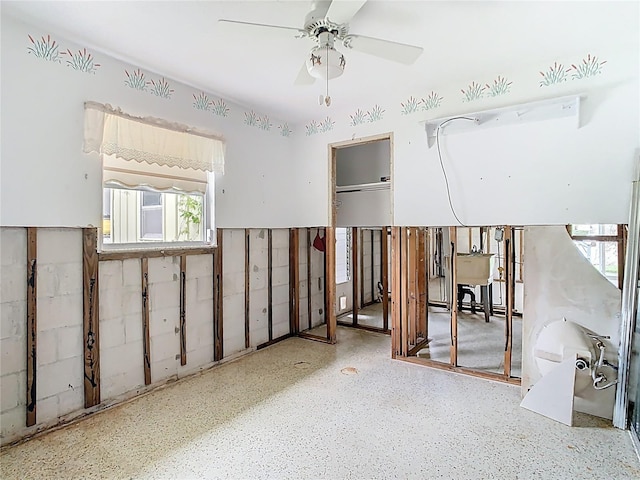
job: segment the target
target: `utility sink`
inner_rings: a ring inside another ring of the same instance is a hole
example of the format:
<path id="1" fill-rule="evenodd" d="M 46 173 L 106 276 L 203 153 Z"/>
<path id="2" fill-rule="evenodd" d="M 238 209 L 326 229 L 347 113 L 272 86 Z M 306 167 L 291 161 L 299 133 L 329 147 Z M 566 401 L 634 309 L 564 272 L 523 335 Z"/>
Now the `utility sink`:
<path id="1" fill-rule="evenodd" d="M 457 256 L 457 264 L 456 271 L 458 284 L 479 285 L 489 285 L 493 280 L 495 254 L 463 254 L 459 253 Z"/>

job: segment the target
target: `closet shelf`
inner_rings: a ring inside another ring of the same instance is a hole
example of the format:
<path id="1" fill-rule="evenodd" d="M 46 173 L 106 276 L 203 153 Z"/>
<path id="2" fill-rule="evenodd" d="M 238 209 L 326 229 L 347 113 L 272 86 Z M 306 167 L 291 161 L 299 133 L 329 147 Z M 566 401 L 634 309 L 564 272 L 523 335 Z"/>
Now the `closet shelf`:
<path id="1" fill-rule="evenodd" d="M 347 193 L 365 191 L 371 191 L 386 190 L 390 189 L 391 182 L 376 182 L 374 183 L 367 183 L 351 185 L 339 186 L 336 187 L 336 193 Z"/>

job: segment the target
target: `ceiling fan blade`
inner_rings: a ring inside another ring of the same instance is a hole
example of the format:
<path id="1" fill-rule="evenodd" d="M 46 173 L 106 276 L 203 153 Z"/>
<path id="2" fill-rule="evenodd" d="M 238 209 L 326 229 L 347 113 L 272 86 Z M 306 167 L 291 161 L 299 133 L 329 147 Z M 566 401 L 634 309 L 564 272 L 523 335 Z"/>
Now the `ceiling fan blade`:
<path id="1" fill-rule="evenodd" d="M 300 38 L 308 36 L 307 32 L 299 28 L 267 24 L 263 24 L 248 22 L 232 20 L 223 19 L 219 19 L 218 22 L 222 24 L 233 25 L 243 27 L 255 27 L 273 30 L 274 29 L 287 30 L 295 33 L 295 38 Z"/>
<path id="2" fill-rule="evenodd" d="M 339 24 L 349 23 L 355 14 L 360 10 L 367 0 L 333 0 L 325 16 L 332 22 Z"/>
<path id="3" fill-rule="evenodd" d="M 356 35 L 347 35 L 344 39 L 343 43 L 345 47 L 350 48 L 365 53 L 397 62 L 409 65 L 413 63 L 423 52 L 423 47 L 414 46 L 371 37 Z"/>
<path id="4" fill-rule="evenodd" d="M 306 63 L 303 63 L 298 75 L 293 85 L 298 85 L 300 86 L 313 84 L 315 82 L 315 78 L 311 76 L 308 72 L 307 68 Z"/>

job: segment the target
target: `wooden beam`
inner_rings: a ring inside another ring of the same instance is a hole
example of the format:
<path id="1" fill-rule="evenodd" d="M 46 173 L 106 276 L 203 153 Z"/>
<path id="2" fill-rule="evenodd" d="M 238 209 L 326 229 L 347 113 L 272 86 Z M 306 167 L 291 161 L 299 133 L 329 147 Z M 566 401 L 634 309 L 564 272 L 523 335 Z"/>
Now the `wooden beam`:
<path id="1" fill-rule="evenodd" d="M 214 361 L 221 361 L 224 357 L 223 334 L 223 300 L 224 296 L 223 287 L 223 229 L 217 229 L 217 248 L 214 255 L 214 319 Z"/>
<path id="2" fill-rule="evenodd" d="M 392 270 L 391 279 L 391 328 L 392 358 L 396 358 L 401 356 L 401 310 L 400 306 L 401 302 L 400 293 L 401 288 L 400 275 L 400 243 L 400 227 L 391 227 L 391 266 Z"/>
<path id="3" fill-rule="evenodd" d="M 256 349 L 259 350 L 275 344 L 292 337 L 295 336 L 290 333 L 287 333 L 287 334 L 263 343 L 257 346 Z"/>
<path id="4" fill-rule="evenodd" d="M 130 259 L 147 258 L 172 257 L 186 255 L 192 255 L 213 254 L 215 247 L 209 246 L 204 247 L 174 248 L 171 247 L 159 249 L 130 251 L 104 251 L 97 254 L 99 261 L 122 260 Z"/>
<path id="5" fill-rule="evenodd" d="M 150 349 L 150 315 L 149 292 L 148 267 L 148 258 L 144 256 L 141 260 L 141 286 L 142 308 L 142 326 L 143 334 L 142 338 L 143 342 L 143 362 L 145 385 L 151 385 L 151 375 L 150 358 L 151 354 Z"/>
<path id="6" fill-rule="evenodd" d="M 359 281 L 358 262 L 358 227 L 352 227 L 351 240 L 351 251 L 352 265 L 351 269 L 352 273 L 352 324 L 357 326 L 358 322 L 359 303 L 358 292 L 359 292 L 358 285 Z"/>
<path id="7" fill-rule="evenodd" d="M 501 374 L 476 370 L 465 367 L 456 366 L 424 358 L 413 356 L 409 357 L 403 358 L 401 360 L 411 363 L 433 368 L 464 374 L 470 376 L 477 377 L 513 385 L 521 385 L 521 378 L 507 377 Z"/>
<path id="8" fill-rule="evenodd" d="M 311 281 L 312 277 L 311 273 L 311 228 L 307 228 L 307 243 L 306 248 L 307 270 L 307 304 L 308 324 L 308 328 L 311 329 L 312 327 L 312 292 Z"/>
<path id="9" fill-rule="evenodd" d="M 625 265 L 626 243 L 626 237 L 624 229 L 624 225 L 620 224 L 617 227 L 617 231 L 618 269 L 618 287 L 621 291 L 623 289 L 624 271 Z"/>
<path id="10" fill-rule="evenodd" d="M 27 371 L 26 392 L 26 426 L 29 427 L 36 424 L 36 405 L 37 397 L 36 392 L 37 378 L 37 228 L 33 227 L 26 228 L 27 238 L 27 322 L 26 335 L 27 339 L 26 356 Z"/>
<path id="11" fill-rule="evenodd" d="M 371 288 L 371 303 L 375 303 L 375 291 L 374 258 L 374 231 L 372 228 L 370 231 L 370 268 L 371 272 L 370 276 Z"/>
<path id="12" fill-rule="evenodd" d="M 183 254 L 180 258 L 180 309 L 179 313 L 180 319 L 179 329 L 180 343 L 180 363 L 183 367 L 187 363 L 186 340 L 186 261 L 187 257 Z"/>
<path id="13" fill-rule="evenodd" d="M 268 228 L 267 268 L 268 270 L 267 274 L 268 280 L 268 303 L 267 307 L 268 313 L 268 339 L 269 341 L 273 340 L 273 315 L 272 294 L 273 286 L 272 265 L 273 261 L 272 254 L 272 230 Z"/>
<path id="14" fill-rule="evenodd" d="M 246 349 L 250 348 L 250 252 L 250 229 L 245 229 L 245 265 L 244 269 L 245 279 L 244 295 L 245 299 L 245 347 Z"/>
<path id="15" fill-rule="evenodd" d="M 330 344 L 336 342 L 331 342 L 328 338 L 321 336 L 312 334 L 305 332 L 299 332 L 298 337 L 306 339 L 320 342 Z"/>
<path id="16" fill-rule="evenodd" d="M 97 228 L 83 228 L 83 317 L 84 363 L 84 408 L 90 408 L 100 403 L 100 366 L 99 343 L 99 316 L 98 273 Z"/>
<path id="17" fill-rule="evenodd" d="M 409 349 L 409 317 L 408 312 L 409 308 L 408 281 L 408 235 L 409 229 L 406 227 L 401 227 L 400 232 L 400 311 L 401 333 L 401 341 L 400 348 L 401 356 L 406 357 Z"/>
<path id="18" fill-rule="evenodd" d="M 335 228 L 332 226 L 326 228 L 325 239 L 325 276 L 327 288 L 326 288 L 327 320 L 327 341 L 332 344 L 336 343 L 337 328 L 336 309 L 336 257 Z"/>
<path id="19" fill-rule="evenodd" d="M 299 232 L 297 228 L 290 228 L 289 233 L 289 311 L 290 333 L 296 335 L 300 329 L 299 306 L 300 299 L 299 290 Z"/>
<path id="20" fill-rule="evenodd" d="M 355 325 L 352 323 L 340 321 L 338 320 L 336 325 L 343 326 L 372 332 L 379 333 L 388 335 L 392 334 L 390 330 L 377 327 L 370 326 L 361 324 Z"/>
<path id="21" fill-rule="evenodd" d="M 388 285 L 389 287 L 388 256 L 388 231 L 387 227 L 382 227 L 381 248 L 381 253 L 382 271 L 381 278 L 383 293 L 382 301 L 383 313 L 383 329 L 388 331 L 389 327 L 388 322 L 389 310 Z"/>
<path id="22" fill-rule="evenodd" d="M 450 364 L 457 367 L 458 339 L 457 328 L 458 324 L 457 311 L 458 296 L 457 289 L 457 227 L 449 227 L 450 245 L 451 249 L 450 262 L 450 271 L 451 297 L 450 302 L 451 320 L 450 327 L 451 333 L 450 356 Z"/>
<path id="23" fill-rule="evenodd" d="M 513 228 L 505 225 L 504 232 L 503 249 L 503 254 L 505 261 L 505 299 L 505 338 L 504 361 L 504 374 L 507 378 L 511 377 L 512 343 L 512 329 L 513 307 L 515 280 L 514 270 L 515 262 L 515 255 L 513 245 Z"/>

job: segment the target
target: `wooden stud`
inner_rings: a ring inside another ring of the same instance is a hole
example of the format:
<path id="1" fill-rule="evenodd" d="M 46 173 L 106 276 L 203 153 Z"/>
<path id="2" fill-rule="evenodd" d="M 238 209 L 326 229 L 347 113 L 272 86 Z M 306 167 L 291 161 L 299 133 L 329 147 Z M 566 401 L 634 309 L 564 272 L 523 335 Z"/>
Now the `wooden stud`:
<path id="1" fill-rule="evenodd" d="M 470 376 L 477 377 L 513 385 L 521 385 L 521 378 L 507 377 L 505 375 L 491 372 L 486 372 L 458 366 L 453 366 L 449 364 L 414 356 L 410 357 L 400 359 L 402 360 L 411 363 L 448 371 L 464 374 Z"/>
<path id="2" fill-rule="evenodd" d="M 505 298 L 506 296 L 505 304 L 506 308 L 505 313 L 505 339 L 504 362 L 504 373 L 505 377 L 511 377 L 512 345 L 512 329 L 513 305 L 515 281 L 514 268 L 515 264 L 514 259 L 513 236 L 513 228 L 505 225 L 504 230 L 503 249 L 503 254 L 505 261 Z"/>
<path id="3" fill-rule="evenodd" d="M 400 293 L 401 288 L 400 275 L 400 263 L 401 259 L 400 254 L 401 236 L 400 227 L 391 227 L 391 265 L 392 269 L 391 280 L 391 328 L 392 358 L 396 358 L 401 356 L 401 310 L 400 306 L 401 302 Z"/>
<path id="4" fill-rule="evenodd" d="M 298 228 L 291 228 L 289 231 L 289 303 L 290 310 L 289 311 L 290 333 L 294 335 L 298 333 L 300 329 L 299 306 L 299 233 Z"/>
<path id="5" fill-rule="evenodd" d="M 370 267 L 371 273 L 370 277 L 371 287 L 371 304 L 375 303 L 375 293 L 374 258 L 374 231 L 372 228 L 370 231 Z"/>
<path id="6" fill-rule="evenodd" d="M 272 230 L 268 228 L 268 236 L 267 259 L 267 265 L 268 273 L 267 271 L 268 287 L 268 303 L 267 307 L 268 313 L 268 340 L 271 341 L 273 340 L 273 319 L 272 296 L 273 285 L 272 266 L 273 259 L 272 258 Z"/>
<path id="7" fill-rule="evenodd" d="M 150 316 L 149 293 L 148 266 L 148 258 L 144 257 L 141 260 L 141 286 L 142 308 L 143 362 L 145 385 L 151 385 L 151 373 L 150 358 L 151 354 L 150 349 Z"/>
<path id="8" fill-rule="evenodd" d="M 306 248 L 307 270 L 307 304 L 308 324 L 308 328 L 311 329 L 312 327 L 312 294 L 311 281 L 312 277 L 311 273 L 311 228 L 307 228 L 307 243 Z"/>
<path id="9" fill-rule="evenodd" d="M 449 227 L 450 244 L 451 248 L 450 265 L 451 301 L 450 299 L 451 322 L 450 326 L 451 332 L 450 359 L 450 364 L 457 367 L 458 341 L 457 327 L 458 325 L 458 316 L 457 307 L 458 301 L 457 278 L 457 227 Z"/>
<path id="10" fill-rule="evenodd" d="M 406 227 L 401 227 L 400 232 L 400 239 L 401 243 L 400 248 L 400 310 L 401 332 L 401 343 L 400 348 L 401 356 L 406 357 L 409 347 L 409 317 L 408 312 L 409 308 L 408 275 L 408 237 L 409 229 Z"/>
<path id="11" fill-rule="evenodd" d="M 364 325 L 363 324 L 353 325 L 353 323 L 345 322 L 338 320 L 336 325 L 359 329 L 379 333 L 390 335 L 391 331 L 387 329 L 376 327 Z"/>
<path id="12" fill-rule="evenodd" d="M 245 276 L 245 285 L 244 289 L 245 305 L 245 347 L 246 349 L 250 348 L 250 252 L 250 229 L 245 229 L 245 266 L 244 270 Z"/>
<path id="13" fill-rule="evenodd" d="M 295 336 L 289 333 L 267 342 L 261 344 L 256 347 L 256 350 L 259 350 L 275 344 L 292 337 Z M 299 336 L 303 336 L 302 332 L 301 334 L 300 332 Z"/>
<path id="14" fill-rule="evenodd" d="M 187 256 L 183 255 L 180 258 L 180 292 L 179 315 L 179 329 L 180 351 L 180 363 L 183 367 L 187 363 L 186 344 L 186 260 Z"/>
<path id="15" fill-rule="evenodd" d="M 317 341 L 322 343 L 326 343 L 330 344 L 336 342 L 332 342 L 326 337 L 325 337 L 318 335 L 313 334 L 306 332 L 299 332 L 298 337 L 311 340 Z"/>
<path id="16" fill-rule="evenodd" d="M 618 267 L 618 287 L 621 291 L 623 289 L 624 271 L 625 265 L 626 243 L 625 238 L 624 225 L 620 224 L 617 227 L 617 233 Z"/>
<path id="17" fill-rule="evenodd" d="M 26 228 L 27 238 L 27 322 L 26 335 L 27 339 L 26 356 L 27 371 L 26 392 L 26 426 L 29 427 L 36 424 L 36 403 L 37 397 L 36 393 L 37 361 L 37 228 L 33 227 Z"/>
<path id="18" fill-rule="evenodd" d="M 336 343 L 337 324 L 336 311 L 336 275 L 335 266 L 336 268 L 335 251 L 336 247 L 335 240 L 335 228 L 332 226 L 326 228 L 325 239 L 325 280 L 328 287 L 325 291 L 327 319 L 327 341 L 332 344 Z"/>
<path id="19" fill-rule="evenodd" d="M 360 269 L 360 280 L 361 278 L 360 285 L 360 308 L 363 308 L 365 305 L 365 300 L 364 277 L 365 279 L 364 270 L 364 229 L 360 229 L 360 235 L 359 242 L 360 246 L 359 249 L 360 259 L 359 263 Z"/>
<path id="20" fill-rule="evenodd" d="M 428 299 L 427 266 L 426 251 L 426 230 L 416 229 L 418 237 L 417 239 L 418 269 L 417 275 L 418 313 L 417 337 L 427 339 L 428 325 L 427 319 L 428 311 L 427 307 Z"/>
<path id="21" fill-rule="evenodd" d="M 83 317 L 84 363 L 84 408 L 90 408 L 100 403 L 100 373 L 99 338 L 99 318 L 98 273 L 97 228 L 83 228 Z"/>
<path id="22" fill-rule="evenodd" d="M 217 247 L 214 256 L 214 314 L 213 318 L 214 326 L 214 361 L 219 361 L 224 358 L 223 341 L 223 254 L 223 229 L 217 229 Z"/>
<path id="23" fill-rule="evenodd" d="M 381 274 L 383 289 L 382 305 L 383 309 L 383 330 L 388 330 L 389 326 L 388 324 L 389 308 L 388 287 L 389 281 L 388 276 L 388 231 L 387 227 L 383 227 L 381 240 L 382 268 L 382 274 Z"/>
<path id="24" fill-rule="evenodd" d="M 352 273 L 352 306 L 353 304 L 352 313 L 352 324 L 357 326 L 358 322 L 359 305 L 358 290 L 359 275 L 358 268 L 358 227 L 352 227 L 351 242 L 351 249 L 352 265 L 351 269 Z"/>

